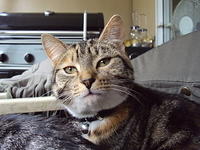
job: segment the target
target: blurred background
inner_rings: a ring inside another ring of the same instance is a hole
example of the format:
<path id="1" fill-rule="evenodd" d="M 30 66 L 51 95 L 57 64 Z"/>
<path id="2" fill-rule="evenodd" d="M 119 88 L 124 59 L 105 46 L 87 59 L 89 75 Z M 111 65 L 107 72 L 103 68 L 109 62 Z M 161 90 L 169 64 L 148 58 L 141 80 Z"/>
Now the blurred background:
<path id="1" fill-rule="evenodd" d="M 132 59 L 155 47 L 163 44 L 169 41 L 192 32 L 200 30 L 200 0 L 121 0 L 0 0 L 0 77 L 9 77 L 22 72 L 27 69 L 33 64 L 40 62 L 46 58 L 41 45 L 40 36 L 42 33 L 49 32 L 60 38 L 66 42 L 73 42 L 93 37 L 98 37 L 106 23 L 112 15 L 117 14 L 121 15 L 125 23 L 126 39 L 124 43 L 126 47 L 126 51 L 130 58 Z M 88 13 L 93 13 L 94 15 L 88 17 L 84 24 L 84 14 L 85 10 Z M 78 15 L 67 14 L 69 13 L 73 13 Z M 26 13 L 32 13 L 30 16 Z M 88 26 L 84 27 L 86 22 Z M 38 13 L 36 16 L 32 14 Z"/>
<path id="2" fill-rule="evenodd" d="M 151 35 L 154 35 L 155 18 L 154 15 L 155 8 L 155 4 L 154 0 L 101 0 L 0 0 L 0 12 L 43 12 L 47 10 L 49 10 L 57 12 L 84 12 L 85 10 L 88 12 L 103 12 L 105 22 L 107 22 L 110 17 L 115 14 L 120 14 L 123 18 L 125 22 L 126 28 L 127 37 L 129 36 L 130 28 L 132 24 L 132 11 L 136 9 L 140 13 L 148 14 L 148 22 L 147 27 L 149 30 Z"/>

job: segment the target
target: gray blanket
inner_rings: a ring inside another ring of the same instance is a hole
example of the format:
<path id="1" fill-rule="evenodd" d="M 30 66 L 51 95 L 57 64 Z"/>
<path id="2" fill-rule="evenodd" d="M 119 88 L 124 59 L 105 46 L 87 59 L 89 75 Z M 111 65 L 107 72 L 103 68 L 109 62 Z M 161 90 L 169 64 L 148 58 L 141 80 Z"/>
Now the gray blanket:
<path id="1" fill-rule="evenodd" d="M 18 75 L 8 79 L 1 79 L 0 82 L 0 91 L 3 92 L 7 92 L 10 98 L 15 98 L 30 97 L 47 96 L 51 95 L 51 87 L 53 72 L 53 68 L 50 61 L 48 60 L 46 60 L 38 64 L 33 65 L 29 70 L 25 71 L 22 75 Z"/>

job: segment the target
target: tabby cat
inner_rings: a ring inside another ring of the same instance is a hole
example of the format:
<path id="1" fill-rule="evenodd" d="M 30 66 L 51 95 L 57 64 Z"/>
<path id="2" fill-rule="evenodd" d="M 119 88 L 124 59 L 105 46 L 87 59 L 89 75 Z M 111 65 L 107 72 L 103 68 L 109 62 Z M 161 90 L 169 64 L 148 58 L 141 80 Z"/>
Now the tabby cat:
<path id="1" fill-rule="evenodd" d="M 37 149 L 42 150 L 46 149 L 50 150 L 56 149 L 60 150 L 65 149 L 76 149 L 83 150 L 87 149 L 116 150 L 200 150 L 200 106 L 195 103 L 176 95 L 170 95 L 147 89 L 134 83 L 134 71 L 130 62 L 125 52 L 123 44 L 124 39 L 123 22 L 119 15 L 115 15 L 110 20 L 103 31 L 99 39 L 92 39 L 75 44 L 67 45 L 50 35 L 46 34 L 42 35 L 42 42 L 45 50 L 55 69 L 55 74 L 52 88 L 58 101 L 67 111 L 70 115 L 65 118 L 54 117 L 46 118 L 39 116 L 17 115 L 11 115 L 1 116 L 0 121 L 0 150 Z"/>

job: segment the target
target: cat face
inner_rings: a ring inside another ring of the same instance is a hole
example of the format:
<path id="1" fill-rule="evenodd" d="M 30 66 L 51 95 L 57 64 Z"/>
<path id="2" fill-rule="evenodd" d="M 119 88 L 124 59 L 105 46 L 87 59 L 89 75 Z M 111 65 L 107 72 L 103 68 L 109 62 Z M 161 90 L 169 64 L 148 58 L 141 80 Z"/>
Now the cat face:
<path id="1" fill-rule="evenodd" d="M 55 75 L 53 89 L 54 93 L 58 99 L 62 102 L 67 110 L 74 116 L 80 118 L 84 117 L 88 117 L 96 115 L 99 111 L 112 108 L 120 104 L 125 101 L 128 95 L 128 90 L 127 92 L 128 85 L 133 78 L 133 70 L 131 64 L 126 55 L 124 51 L 122 35 L 122 19 L 118 16 L 114 16 L 109 22 L 102 33 L 99 39 L 89 40 L 75 44 L 71 45 L 66 45 L 57 39 L 50 35 L 43 35 L 42 38 L 44 49 L 46 50 L 47 54 L 52 61 L 55 68 Z"/>

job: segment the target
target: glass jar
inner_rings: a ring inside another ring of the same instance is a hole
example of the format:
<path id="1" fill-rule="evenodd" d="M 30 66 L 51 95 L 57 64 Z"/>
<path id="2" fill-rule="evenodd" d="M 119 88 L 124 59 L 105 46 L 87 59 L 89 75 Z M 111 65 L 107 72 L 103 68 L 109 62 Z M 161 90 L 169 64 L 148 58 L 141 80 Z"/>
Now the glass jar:
<path id="1" fill-rule="evenodd" d="M 140 29 L 141 35 L 140 33 L 141 37 L 141 47 L 153 47 L 153 39 L 149 36 L 148 35 L 148 30 L 144 28 L 142 29 Z"/>
<path id="2" fill-rule="evenodd" d="M 140 28 L 139 26 L 132 26 L 131 29 L 131 34 L 130 32 L 131 38 L 131 46 L 134 47 L 140 47 L 141 45 L 140 30 L 139 32 Z"/>

